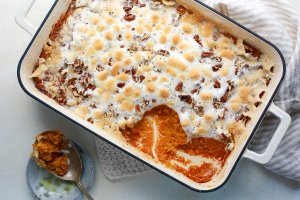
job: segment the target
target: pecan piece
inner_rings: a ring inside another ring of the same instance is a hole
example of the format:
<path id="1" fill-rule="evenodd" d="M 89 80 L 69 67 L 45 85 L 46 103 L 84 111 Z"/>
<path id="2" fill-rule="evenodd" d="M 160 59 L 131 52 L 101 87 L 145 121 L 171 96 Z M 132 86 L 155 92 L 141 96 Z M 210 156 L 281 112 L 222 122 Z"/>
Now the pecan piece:
<path id="1" fill-rule="evenodd" d="M 89 84 L 87 87 L 88 89 L 95 90 L 96 88 L 97 87 L 93 84 Z"/>
<path id="2" fill-rule="evenodd" d="M 236 46 L 237 42 L 237 38 L 234 36 L 226 32 L 222 34 L 224 35 L 223 36 L 227 37 L 228 38 L 232 39 L 233 42 Z"/>
<path id="3" fill-rule="evenodd" d="M 129 6 L 124 6 L 123 9 L 126 13 L 130 12 L 133 7 L 132 5 L 127 5 Z"/>
<path id="4" fill-rule="evenodd" d="M 194 110 L 198 116 L 202 117 L 204 114 L 204 108 L 201 106 L 196 106 L 195 105 Z"/>
<path id="5" fill-rule="evenodd" d="M 67 81 L 67 85 L 75 85 L 77 79 L 74 77 L 72 78 L 71 78 Z"/>
<path id="6" fill-rule="evenodd" d="M 203 45 L 199 36 L 200 35 L 194 35 L 194 37 L 193 37 L 196 42 L 202 47 Z"/>
<path id="7" fill-rule="evenodd" d="M 167 57 L 171 56 L 170 55 L 169 51 L 161 49 L 155 52 L 157 53 L 155 54 Z"/>
<path id="8" fill-rule="evenodd" d="M 122 88 L 127 84 L 124 82 L 120 82 L 122 83 L 117 83 L 117 87 Z"/>
<path id="9" fill-rule="evenodd" d="M 94 122 L 92 118 L 88 118 L 87 121 L 93 124 Z"/>
<path id="10" fill-rule="evenodd" d="M 223 108 L 221 107 L 223 106 L 222 102 L 218 101 L 215 97 L 213 100 L 213 105 L 215 109 Z"/>
<path id="11" fill-rule="evenodd" d="M 136 17 L 135 15 L 131 14 L 127 14 L 124 16 L 124 20 L 128 21 L 131 22 L 129 21 L 134 21 Z"/>
<path id="12" fill-rule="evenodd" d="M 191 94 L 194 94 L 199 92 L 199 89 L 193 89 L 191 92 Z"/>
<path id="13" fill-rule="evenodd" d="M 184 15 L 187 11 L 187 9 L 182 5 L 178 5 L 180 6 L 177 6 L 176 10 L 180 15 Z"/>
<path id="14" fill-rule="evenodd" d="M 183 82 L 180 82 L 180 84 L 179 82 L 175 88 L 176 91 L 182 91 L 183 86 Z"/>
<path id="15" fill-rule="evenodd" d="M 141 112 L 140 106 L 138 105 L 136 105 L 135 108 L 136 112 Z"/>
<path id="16" fill-rule="evenodd" d="M 257 107 L 263 102 L 257 101 L 259 102 L 257 102 L 253 104 Z"/>
<path id="17" fill-rule="evenodd" d="M 104 67 L 102 65 L 98 64 L 96 67 L 96 70 L 100 72 L 104 70 Z"/>
<path id="18" fill-rule="evenodd" d="M 266 81 L 266 85 L 267 87 L 270 83 L 272 79 L 268 77 L 264 77 Z"/>
<path id="19" fill-rule="evenodd" d="M 218 64 L 212 67 L 212 71 L 217 72 L 221 67 L 222 69 L 222 64 Z"/>
<path id="20" fill-rule="evenodd" d="M 264 96 L 265 92 L 266 91 L 262 91 L 259 95 L 259 98 L 262 98 Z"/>
<path id="21" fill-rule="evenodd" d="M 248 116 L 246 116 L 242 114 L 243 115 L 241 115 L 235 119 L 238 121 L 243 121 L 245 126 L 247 125 L 247 123 L 252 119 Z"/>
<path id="22" fill-rule="evenodd" d="M 226 103 L 228 99 L 227 94 L 228 93 L 225 94 L 221 97 L 220 102 L 225 103 Z"/>
<path id="23" fill-rule="evenodd" d="M 201 54 L 201 57 L 204 58 L 213 56 L 215 54 L 212 52 L 205 52 L 204 50 Z"/>
<path id="24" fill-rule="evenodd" d="M 214 88 L 221 88 L 221 84 L 218 80 L 214 80 Z"/>
<path id="25" fill-rule="evenodd" d="M 190 95 L 179 95 L 180 100 L 186 103 L 191 104 L 192 104 L 192 99 Z"/>
<path id="26" fill-rule="evenodd" d="M 122 35 L 120 33 L 117 37 L 117 40 L 120 41 L 122 40 Z"/>
<path id="27" fill-rule="evenodd" d="M 249 44 L 245 42 L 243 43 L 245 48 L 245 52 L 250 54 L 254 57 L 258 59 L 261 57 L 261 52 L 257 49 Z"/>
<path id="28" fill-rule="evenodd" d="M 235 73 L 233 74 L 237 75 L 239 71 L 239 68 L 237 67 L 235 67 Z"/>

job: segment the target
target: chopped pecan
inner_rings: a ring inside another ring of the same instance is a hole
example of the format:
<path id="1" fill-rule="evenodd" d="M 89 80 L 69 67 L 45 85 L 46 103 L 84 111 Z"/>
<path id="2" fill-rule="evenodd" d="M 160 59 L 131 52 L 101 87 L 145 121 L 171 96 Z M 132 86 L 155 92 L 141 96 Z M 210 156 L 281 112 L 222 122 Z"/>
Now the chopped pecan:
<path id="1" fill-rule="evenodd" d="M 272 79 L 268 77 L 264 77 L 266 81 L 266 85 L 267 87 L 270 83 Z"/>
<path id="2" fill-rule="evenodd" d="M 221 67 L 222 69 L 222 64 L 218 64 L 212 67 L 212 71 L 217 72 Z"/>
<path id="3" fill-rule="evenodd" d="M 113 60 L 114 59 L 110 58 L 108 64 L 110 66 L 114 65 L 113 64 Z"/>
<path id="4" fill-rule="evenodd" d="M 248 116 L 246 116 L 242 114 L 242 115 L 239 116 L 235 119 L 238 121 L 243 121 L 245 126 L 247 125 L 247 123 L 252 119 Z"/>
<path id="5" fill-rule="evenodd" d="M 131 69 L 131 74 L 134 76 L 135 75 L 137 70 L 134 68 Z"/>
<path id="6" fill-rule="evenodd" d="M 130 12 L 133 7 L 132 5 L 127 5 L 123 7 L 123 9 L 126 13 Z"/>
<path id="7" fill-rule="evenodd" d="M 201 106 L 195 106 L 194 109 L 195 113 L 199 116 L 202 117 L 204 114 L 204 108 Z"/>
<path id="8" fill-rule="evenodd" d="M 93 84 L 89 84 L 87 88 L 93 90 L 97 89 L 95 88 L 97 87 Z"/>
<path id="9" fill-rule="evenodd" d="M 93 124 L 94 122 L 92 118 L 88 118 L 87 121 Z"/>
<path id="10" fill-rule="evenodd" d="M 224 139 L 226 143 L 230 143 L 231 141 L 231 139 L 222 132 L 221 135 L 223 137 L 223 141 Z"/>
<path id="11" fill-rule="evenodd" d="M 186 103 L 191 104 L 192 104 L 192 99 L 190 95 L 179 95 L 180 100 Z"/>
<path id="12" fill-rule="evenodd" d="M 104 67 L 102 65 L 98 64 L 96 67 L 96 70 L 100 72 L 104 70 Z"/>
<path id="13" fill-rule="evenodd" d="M 169 51 L 161 49 L 155 52 L 157 53 L 155 54 L 167 57 L 171 56 L 170 55 Z"/>
<path id="14" fill-rule="evenodd" d="M 257 102 L 253 104 L 257 107 L 263 102 L 257 101 L 259 102 Z"/>
<path id="15" fill-rule="evenodd" d="M 124 82 L 120 82 L 122 83 L 117 83 L 117 87 L 122 88 L 127 84 Z"/>
<path id="16" fill-rule="evenodd" d="M 222 34 L 224 35 L 224 36 L 228 38 L 232 39 L 233 42 L 236 46 L 237 42 L 237 38 L 234 36 L 226 32 Z"/>
<path id="17" fill-rule="evenodd" d="M 214 80 L 214 88 L 221 88 L 221 84 L 218 80 Z"/>
<path id="18" fill-rule="evenodd" d="M 220 102 L 225 103 L 226 103 L 228 99 L 227 94 L 225 94 L 220 98 Z"/>
<path id="19" fill-rule="evenodd" d="M 60 80 L 59 80 L 61 84 L 64 84 L 66 80 L 67 76 L 67 72 L 65 72 L 65 74 L 64 72 L 60 78 Z"/>
<path id="20" fill-rule="evenodd" d="M 227 91 L 228 92 L 234 89 L 234 82 L 232 81 L 227 81 L 228 86 Z"/>
<path id="21" fill-rule="evenodd" d="M 37 88 L 38 89 L 41 91 L 45 91 L 45 87 L 43 82 L 42 79 L 38 78 L 39 77 L 34 77 L 33 80 L 35 83 L 35 85 Z"/>
<path id="22" fill-rule="evenodd" d="M 265 92 L 266 91 L 262 91 L 259 95 L 259 98 L 262 98 L 264 96 Z"/>
<path id="23" fill-rule="evenodd" d="M 140 83 L 146 78 L 142 75 L 140 76 L 134 76 L 133 74 L 132 78 L 135 82 Z"/>
<path id="24" fill-rule="evenodd" d="M 122 39 L 122 35 L 120 34 L 117 36 L 117 40 L 121 41 Z"/>
<path id="25" fill-rule="evenodd" d="M 204 50 L 201 54 L 201 57 L 204 58 L 213 56 L 215 54 L 212 52 L 205 52 Z"/>
<path id="26" fill-rule="evenodd" d="M 239 69 L 238 67 L 235 67 L 235 73 L 233 74 L 238 75 Z"/>
<path id="27" fill-rule="evenodd" d="M 124 16 L 124 20 L 129 21 L 134 21 L 136 17 L 134 14 L 127 14 Z"/>
<path id="28" fill-rule="evenodd" d="M 63 90 L 61 89 L 58 90 L 58 96 L 57 94 L 56 100 L 59 104 L 64 105 L 66 105 L 67 101 L 66 96 Z"/>
<path id="29" fill-rule="evenodd" d="M 89 105 L 91 106 L 89 107 L 93 108 L 97 108 L 97 107 L 94 103 Z"/>
<path id="30" fill-rule="evenodd" d="M 142 74 L 140 77 L 140 82 L 142 82 L 145 78 L 144 74 L 143 76 Z"/>
<path id="31" fill-rule="evenodd" d="M 178 5 L 180 6 L 177 6 L 176 10 L 180 15 L 184 15 L 187 11 L 187 9 L 182 5 Z"/>
<path id="32" fill-rule="evenodd" d="M 180 82 L 180 84 L 179 82 L 175 88 L 176 91 L 182 91 L 183 86 L 183 82 Z"/>
<path id="33" fill-rule="evenodd" d="M 203 45 L 200 38 L 198 34 L 197 35 L 193 35 L 195 36 L 193 37 L 196 42 L 202 47 Z"/>
<path id="34" fill-rule="evenodd" d="M 257 49 L 249 44 L 245 42 L 243 42 L 245 48 L 245 52 L 250 54 L 254 57 L 258 59 L 261 57 L 261 52 Z"/>
<path id="35" fill-rule="evenodd" d="M 136 112 L 141 112 L 140 106 L 138 105 L 136 105 L 135 108 Z"/>
<path id="36" fill-rule="evenodd" d="M 193 89 L 191 92 L 191 94 L 194 94 L 199 92 L 199 89 Z"/>
<path id="37" fill-rule="evenodd" d="M 223 103 L 219 101 L 215 98 L 213 100 L 213 105 L 215 109 L 219 109 L 222 108 L 223 104 Z"/>

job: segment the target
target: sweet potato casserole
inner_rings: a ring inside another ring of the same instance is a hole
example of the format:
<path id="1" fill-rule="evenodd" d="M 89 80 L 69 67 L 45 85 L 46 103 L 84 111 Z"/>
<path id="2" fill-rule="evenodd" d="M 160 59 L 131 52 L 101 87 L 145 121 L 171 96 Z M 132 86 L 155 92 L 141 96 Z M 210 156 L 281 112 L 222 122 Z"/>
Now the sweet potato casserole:
<path id="1" fill-rule="evenodd" d="M 109 134 L 118 134 L 130 144 L 155 160 L 199 183 L 208 182 L 218 173 L 235 147 L 235 142 L 240 135 L 248 134 L 247 125 L 258 110 L 274 74 L 274 66 L 269 58 L 248 43 L 230 34 L 211 20 L 181 1 L 168 0 L 73 0 L 67 11 L 54 26 L 47 42 L 44 46 L 37 65 L 34 70 L 31 77 L 39 90 L 62 106 L 68 108 L 76 115 Z"/>

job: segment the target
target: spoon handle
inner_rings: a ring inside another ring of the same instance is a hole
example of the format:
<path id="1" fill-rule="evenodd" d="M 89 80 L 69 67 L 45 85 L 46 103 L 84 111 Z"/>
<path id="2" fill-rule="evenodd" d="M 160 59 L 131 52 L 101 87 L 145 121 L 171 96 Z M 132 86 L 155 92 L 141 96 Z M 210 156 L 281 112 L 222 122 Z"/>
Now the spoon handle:
<path id="1" fill-rule="evenodd" d="M 85 198 L 85 199 L 90 200 L 94 200 L 90 195 L 82 184 L 80 180 L 77 180 L 76 182 L 78 186 L 78 187 L 81 191 L 83 194 Z"/>

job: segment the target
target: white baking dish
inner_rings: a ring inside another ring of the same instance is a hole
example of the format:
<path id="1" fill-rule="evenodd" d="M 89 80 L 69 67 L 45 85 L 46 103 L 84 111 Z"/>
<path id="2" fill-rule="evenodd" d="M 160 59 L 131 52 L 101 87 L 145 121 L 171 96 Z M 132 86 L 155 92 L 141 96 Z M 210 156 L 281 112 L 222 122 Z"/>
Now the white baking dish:
<path id="1" fill-rule="evenodd" d="M 256 115 L 249 123 L 250 134 L 244 136 L 238 143 L 228 158 L 222 171 L 209 182 L 200 184 L 192 181 L 183 175 L 172 170 L 156 162 L 146 155 L 115 136 L 105 132 L 93 126 L 88 122 L 81 119 L 73 114 L 67 109 L 61 106 L 51 99 L 44 95 L 35 88 L 33 81 L 29 78 L 40 54 L 43 45 L 47 39 L 53 25 L 67 9 L 71 0 L 56 0 L 41 25 L 37 30 L 31 23 L 26 20 L 26 15 L 31 8 L 35 0 L 26 0 L 21 12 L 16 16 L 16 22 L 29 33 L 34 36 L 21 58 L 18 67 L 18 79 L 21 86 L 26 93 L 33 98 L 82 127 L 88 130 L 95 135 L 103 139 L 140 160 L 164 174 L 194 190 L 203 192 L 208 191 L 212 191 L 220 187 L 226 182 L 236 165 L 239 159 L 243 157 L 250 159 L 262 164 L 267 163 L 271 158 L 280 142 L 290 123 L 291 119 L 289 115 L 274 105 L 272 100 L 285 74 L 285 64 L 282 56 L 279 50 L 272 44 L 249 30 L 198 1 L 194 0 L 188 0 L 192 7 L 197 8 L 208 17 L 213 18 L 216 22 L 221 24 L 234 35 L 239 35 L 240 38 L 251 44 L 262 52 L 268 54 L 276 64 L 275 72 L 276 76 L 272 79 L 272 83 L 269 87 L 269 91 L 266 94 L 266 99 L 261 106 L 261 112 Z M 251 138 L 255 132 L 263 118 L 267 110 L 271 112 L 279 118 L 280 122 L 278 127 L 268 145 L 264 153 L 259 154 L 249 150 L 246 148 Z"/>

